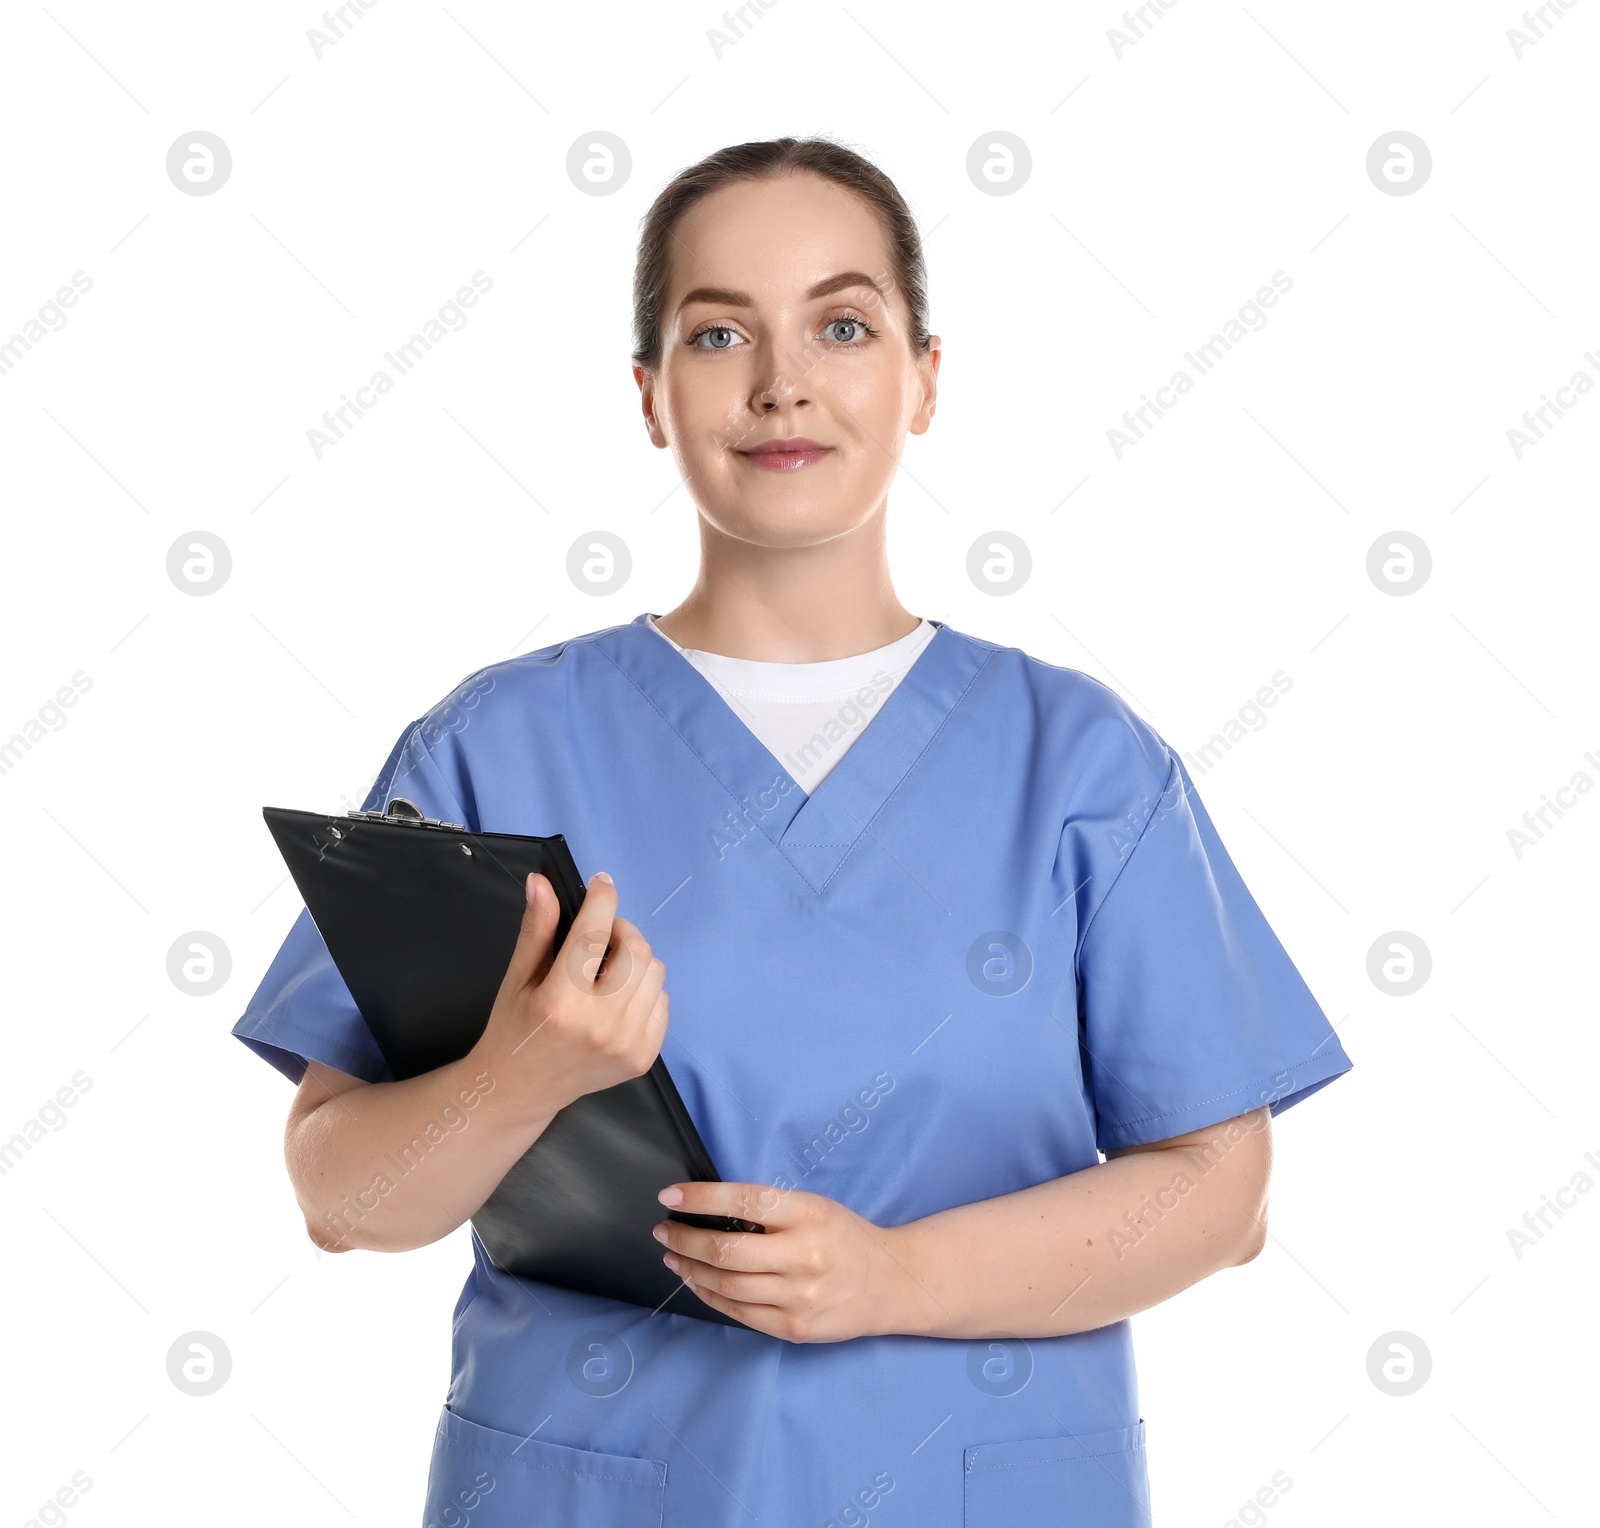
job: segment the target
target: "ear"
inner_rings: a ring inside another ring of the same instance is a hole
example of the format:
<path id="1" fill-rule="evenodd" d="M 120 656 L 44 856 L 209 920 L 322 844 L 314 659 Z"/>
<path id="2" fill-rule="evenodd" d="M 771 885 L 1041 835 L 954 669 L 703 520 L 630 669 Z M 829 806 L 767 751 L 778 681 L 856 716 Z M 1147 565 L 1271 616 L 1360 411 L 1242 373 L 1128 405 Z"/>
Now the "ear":
<path id="1" fill-rule="evenodd" d="M 919 435 L 929 428 L 935 410 L 937 389 L 937 379 L 942 353 L 940 336 L 931 335 L 928 351 L 917 356 L 916 365 L 922 390 L 922 395 L 917 408 L 908 426 L 909 433 Z"/>
<path id="2" fill-rule="evenodd" d="M 652 443 L 658 448 L 665 449 L 668 443 L 657 419 L 655 404 L 655 379 L 653 374 L 638 363 L 634 363 L 631 369 L 641 392 L 641 407 Z"/>

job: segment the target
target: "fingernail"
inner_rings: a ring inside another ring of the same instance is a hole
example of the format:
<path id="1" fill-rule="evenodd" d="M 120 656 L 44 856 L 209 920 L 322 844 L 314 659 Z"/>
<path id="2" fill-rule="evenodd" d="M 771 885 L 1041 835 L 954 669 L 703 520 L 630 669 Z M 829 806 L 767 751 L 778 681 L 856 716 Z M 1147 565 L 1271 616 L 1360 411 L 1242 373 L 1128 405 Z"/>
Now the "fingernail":
<path id="1" fill-rule="evenodd" d="M 676 1186 L 668 1186 L 659 1192 L 658 1197 L 659 1202 L 670 1207 L 681 1204 L 684 1196 L 682 1189 Z"/>
<path id="2" fill-rule="evenodd" d="M 591 878 L 591 884 L 596 881 L 603 882 L 607 884 L 614 884 L 611 876 L 606 871 L 597 871 Z"/>
<path id="3" fill-rule="evenodd" d="M 668 1268 L 675 1272 L 678 1270 L 679 1264 L 677 1257 L 669 1252 L 663 1255 L 663 1261 Z"/>
<path id="4" fill-rule="evenodd" d="M 534 873 L 530 872 L 525 881 L 525 891 L 526 899 L 529 904 L 533 904 L 536 898 Z"/>
<path id="5" fill-rule="evenodd" d="M 652 1234 L 655 1239 L 664 1244 L 667 1240 L 667 1232 L 664 1224 L 658 1224 L 652 1228 Z"/>

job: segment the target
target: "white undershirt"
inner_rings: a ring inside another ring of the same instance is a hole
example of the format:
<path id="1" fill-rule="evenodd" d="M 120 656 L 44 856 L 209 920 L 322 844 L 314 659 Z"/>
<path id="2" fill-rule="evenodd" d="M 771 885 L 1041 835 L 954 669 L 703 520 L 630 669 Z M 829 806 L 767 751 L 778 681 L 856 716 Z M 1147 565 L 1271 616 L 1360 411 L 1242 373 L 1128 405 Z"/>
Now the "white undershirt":
<path id="1" fill-rule="evenodd" d="M 652 614 L 648 625 L 685 657 L 714 686 L 735 713 L 808 795 L 824 780 L 878 711 L 938 629 L 925 619 L 908 635 L 878 649 L 835 660 L 807 663 L 786 663 L 749 660 L 681 647 L 659 629 Z"/>

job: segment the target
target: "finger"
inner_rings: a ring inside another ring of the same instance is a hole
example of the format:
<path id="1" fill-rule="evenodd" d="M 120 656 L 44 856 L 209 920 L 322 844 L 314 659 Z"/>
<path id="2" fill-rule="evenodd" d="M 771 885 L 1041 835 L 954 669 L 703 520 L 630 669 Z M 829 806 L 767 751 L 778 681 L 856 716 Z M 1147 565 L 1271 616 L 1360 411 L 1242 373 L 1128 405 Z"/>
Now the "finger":
<path id="1" fill-rule="evenodd" d="M 611 941 L 617 900 L 615 885 L 599 871 L 589 882 L 585 896 L 561 949 L 559 956 L 568 978 L 583 992 L 592 991 L 600 964 Z"/>
<path id="2" fill-rule="evenodd" d="M 760 1233 L 719 1231 L 690 1225 L 669 1219 L 653 1228 L 653 1234 L 666 1250 L 711 1266 L 742 1272 L 786 1273 L 789 1255 L 782 1244 L 788 1239 Z"/>
<path id="3" fill-rule="evenodd" d="M 770 1231 L 793 1225 L 810 1212 L 810 1202 L 820 1197 L 803 1191 L 753 1183 L 727 1182 L 680 1181 L 663 1189 L 658 1196 L 660 1202 L 672 1208 L 694 1213 L 730 1216 L 761 1224 Z M 670 1197 L 675 1189 L 679 1197 Z"/>
<path id="4" fill-rule="evenodd" d="M 633 995 L 644 978 L 653 957 L 649 942 L 635 924 L 619 915 L 613 921 L 610 946 L 602 970 L 596 980 L 594 990 L 597 995 L 617 996 L 625 1005 L 631 1003 Z"/>
<path id="5" fill-rule="evenodd" d="M 637 927 L 624 917 L 616 916 L 612 920 L 608 946 L 597 964 L 591 957 L 586 959 L 585 970 L 589 979 L 588 992 L 595 997 L 617 998 L 625 1009 L 651 958 L 649 944 Z"/>
<path id="6" fill-rule="evenodd" d="M 758 1331 L 774 1336 L 781 1335 L 781 1326 L 787 1319 L 787 1312 L 779 1307 L 736 1300 L 686 1280 L 683 1285 L 686 1290 L 707 1305 Z"/>
<path id="7" fill-rule="evenodd" d="M 518 988 L 541 980 L 540 967 L 547 962 L 559 916 L 558 901 L 548 879 L 540 873 L 532 872 L 525 882 L 525 905 L 515 946 L 502 984 Z"/>
<path id="8" fill-rule="evenodd" d="M 638 986 L 628 1001 L 629 1015 L 647 1022 L 664 987 L 665 967 L 658 957 L 653 956 L 644 962 L 644 971 Z"/>
<path id="9" fill-rule="evenodd" d="M 656 1054 L 660 1053 L 670 1022 L 670 995 L 663 990 L 658 996 L 647 1018 L 645 1028 L 646 1037 L 653 1046 Z"/>
<path id="10" fill-rule="evenodd" d="M 785 1281 L 781 1275 L 770 1273 L 755 1273 L 717 1268 L 690 1258 L 669 1254 L 668 1267 L 686 1281 L 697 1294 L 704 1290 L 709 1290 L 725 1298 L 750 1304 L 770 1306 L 776 1310 L 783 1299 Z"/>
<path id="11" fill-rule="evenodd" d="M 665 1032 L 665 1019 L 655 1020 L 653 1016 L 657 1007 L 666 997 L 659 987 L 664 978 L 664 965 L 654 958 L 643 963 L 643 975 L 637 988 L 625 998 L 617 1031 L 635 1075 L 649 1071 L 659 1055 Z"/>

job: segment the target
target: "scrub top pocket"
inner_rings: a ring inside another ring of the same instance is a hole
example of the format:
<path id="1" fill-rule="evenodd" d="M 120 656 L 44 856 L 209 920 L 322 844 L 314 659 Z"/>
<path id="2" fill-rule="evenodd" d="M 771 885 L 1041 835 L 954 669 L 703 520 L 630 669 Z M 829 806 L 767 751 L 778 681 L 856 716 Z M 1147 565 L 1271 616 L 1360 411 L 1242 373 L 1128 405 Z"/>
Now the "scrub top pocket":
<path id="1" fill-rule="evenodd" d="M 1151 1528 L 1143 1421 L 1137 1427 L 1075 1437 L 1055 1437 L 982 1445 L 965 1450 L 964 1528 L 1093 1528 Z"/>
<path id="2" fill-rule="evenodd" d="M 573 1528 L 659 1528 L 663 1513 L 666 1464 L 660 1460 L 595 1452 L 508 1434 L 470 1422 L 445 1407 L 440 1417 L 431 1464 L 423 1528 Z"/>

